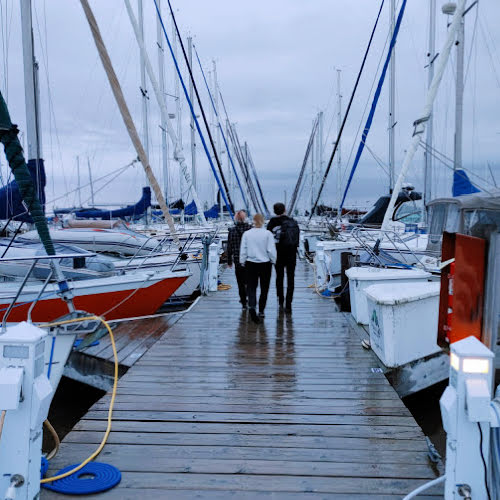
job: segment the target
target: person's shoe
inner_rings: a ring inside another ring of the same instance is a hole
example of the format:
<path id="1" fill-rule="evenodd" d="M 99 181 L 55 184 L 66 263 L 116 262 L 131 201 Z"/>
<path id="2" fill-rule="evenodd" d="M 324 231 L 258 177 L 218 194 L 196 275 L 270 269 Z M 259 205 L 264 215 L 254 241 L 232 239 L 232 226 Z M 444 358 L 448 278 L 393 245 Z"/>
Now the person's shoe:
<path id="1" fill-rule="evenodd" d="M 287 305 L 285 309 L 285 311 L 287 314 L 291 314 L 292 313 L 292 309 L 291 305 Z"/>
<path id="2" fill-rule="evenodd" d="M 265 315 L 263 311 L 261 313 L 260 311 L 258 315 L 259 317 L 260 318 L 265 318 Z"/>
<path id="3" fill-rule="evenodd" d="M 242 310 L 247 310 L 248 306 L 247 308 L 247 304 L 242 304 Z"/>
<path id="4" fill-rule="evenodd" d="M 261 322 L 260 321 L 259 317 L 258 317 L 255 309 L 253 308 L 251 308 L 250 311 L 250 317 L 253 322 L 257 324 Z"/>

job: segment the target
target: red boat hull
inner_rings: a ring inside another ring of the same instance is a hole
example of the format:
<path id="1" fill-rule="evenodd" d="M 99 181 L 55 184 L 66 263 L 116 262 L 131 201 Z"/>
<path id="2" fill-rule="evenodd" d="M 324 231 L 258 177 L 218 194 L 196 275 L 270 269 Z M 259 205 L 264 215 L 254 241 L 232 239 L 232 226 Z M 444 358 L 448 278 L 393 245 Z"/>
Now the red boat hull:
<path id="1" fill-rule="evenodd" d="M 180 287 L 187 277 L 182 276 L 168 278 L 146 287 L 86 295 L 75 295 L 74 304 L 76 309 L 86 311 L 90 313 L 101 316 L 108 320 L 154 314 L 167 299 Z M 38 301 L 30 316 L 33 322 L 47 322 L 52 321 L 68 313 L 68 307 L 63 300 L 58 297 Z M 20 301 L 12 310 L 8 317 L 8 322 L 19 322 L 27 320 L 28 313 L 31 303 L 24 303 Z M 10 304 L 0 304 L 0 318 L 2 319 L 7 309 Z"/>

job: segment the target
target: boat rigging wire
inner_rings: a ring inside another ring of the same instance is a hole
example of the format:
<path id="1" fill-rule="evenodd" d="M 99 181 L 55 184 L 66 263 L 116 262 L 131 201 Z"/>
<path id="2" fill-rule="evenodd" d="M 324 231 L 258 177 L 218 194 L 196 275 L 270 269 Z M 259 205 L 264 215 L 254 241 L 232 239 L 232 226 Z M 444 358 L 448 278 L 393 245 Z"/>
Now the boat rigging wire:
<path id="1" fill-rule="evenodd" d="M 366 141 L 369 132 L 371 127 L 378 102 L 382 89 L 387 71 L 393 52 L 405 10 L 407 0 L 403 0 L 397 19 L 393 32 L 387 55 L 374 96 L 371 107 L 363 132 L 361 141 L 359 145 L 353 165 L 344 192 L 339 208 L 339 213 L 341 213 L 344 203 L 356 169 L 359 163 Z"/>
<path id="2" fill-rule="evenodd" d="M 319 120 L 316 116 L 307 146 L 305 154 L 303 160 L 301 169 L 293 192 L 290 201 L 289 206 L 287 210 L 288 214 L 292 215 L 294 209 L 299 197 L 299 192 L 301 187 L 310 153 L 313 143 L 318 128 Z"/>
<path id="3" fill-rule="evenodd" d="M 154 175 L 150 165 L 149 160 L 141 141 L 124 97 L 123 93 L 102 38 L 98 25 L 90 6 L 88 0 L 80 0 L 83 9 L 88 22 L 98 51 L 121 115 L 135 149 L 138 155 L 152 189 L 160 206 L 175 243 L 180 250 L 182 247 L 172 217 L 170 213 L 163 193 Z"/>
<path id="4" fill-rule="evenodd" d="M 235 166 L 233 160 L 228 143 L 221 124 L 220 118 L 211 93 L 199 56 L 196 46 L 193 44 L 194 51 L 201 71 L 212 106 L 216 116 L 219 129 L 221 133 L 232 169 L 233 170 L 240 190 L 242 197 L 243 201 L 248 213 L 249 209 L 249 206 Z M 218 88 L 214 90 L 217 92 Z"/>
<path id="5" fill-rule="evenodd" d="M 370 37 L 357 77 L 342 123 L 335 142 L 334 148 L 331 155 L 319 189 L 317 195 L 316 200 L 311 210 L 308 222 L 310 221 L 314 213 L 322 193 L 324 187 L 336 153 L 350 111 L 361 77 L 374 36 L 380 17 L 384 3 L 384 0 L 382 0 Z"/>
<path id="6" fill-rule="evenodd" d="M 423 149 L 449 169 L 451 170 L 455 170 L 454 161 L 441 152 L 435 148 L 430 146 L 422 140 L 419 144 Z M 476 183 L 480 189 L 488 194 L 493 194 L 490 190 L 491 183 L 473 171 L 467 168 L 460 164 L 459 168 L 469 174 L 475 177 L 486 184 L 489 188 L 486 188 L 482 185 Z"/>
<path id="7" fill-rule="evenodd" d="M 200 96 L 185 47 L 170 0 L 167 0 L 172 19 L 192 84 L 207 132 L 224 188 L 223 190 L 218 180 L 220 190 L 232 219 L 234 207 L 230 195 L 227 183 L 223 171 L 221 162 L 216 150 L 215 144 Z M 164 34 L 170 49 L 176 68 L 176 69 L 197 128 L 211 165 L 214 166 L 200 128 L 199 123 L 194 110 L 193 104 L 189 98 L 188 92 L 183 79 L 169 40 L 157 2 L 157 0 L 153 0 L 155 4 L 158 16 L 160 20 Z"/>
<path id="8" fill-rule="evenodd" d="M 266 203 L 257 172 L 251 153 L 248 147 L 248 143 L 245 143 L 245 148 L 247 153 L 248 161 L 252 170 L 262 202 L 265 213 L 267 217 L 270 217 L 270 213 Z"/>
<path id="9" fill-rule="evenodd" d="M 223 96 L 219 87 L 219 94 L 226 118 L 226 128 L 241 170 L 245 179 L 251 200 L 257 212 L 262 212 L 258 205 L 259 205 L 254 186 L 249 173 L 248 167 L 244 158 L 241 146 L 236 132 L 235 125 L 231 124 Z"/>

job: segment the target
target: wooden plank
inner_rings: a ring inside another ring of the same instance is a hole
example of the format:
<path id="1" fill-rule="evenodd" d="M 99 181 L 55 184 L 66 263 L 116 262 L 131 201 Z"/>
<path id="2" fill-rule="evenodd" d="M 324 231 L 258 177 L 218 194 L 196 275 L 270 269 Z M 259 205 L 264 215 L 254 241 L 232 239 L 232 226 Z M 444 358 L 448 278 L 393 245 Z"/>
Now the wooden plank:
<path id="1" fill-rule="evenodd" d="M 421 443 L 425 443 L 421 429 L 413 424 L 409 426 L 375 425 L 316 425 L 286 424 L 222 423 L 218 422 L 212 423 L 163 421 L 125 420 L 114 420 L 112 429 L 116 431 L 134 432 L 169 433 L 183 433 L 187 434 L 196 433 L 207 434 L 226 433 L 255 436 L 262 435 L 332 437 L 358 437 L 379 439 L 417 440 Z M 106 429 L 107 423 L 106 419 L 94 420 L 86 416 L 75 426 L 75 430 L 94 430 L 102 432 Z"/>
<path id="2" fill-rule="evenodd" d="M 258 447 L 257 448 L 279 445 L 280 447 L 295 448 L 334 449 L 368 450 L 371 445 L 388 450 L 428 452 L 427 444 L 422 439 L 414 440 L 392 439 L 352 437 L 341 436 L 341 437 L 312 436 L 282 435 L 228 434 L 205 434 L 170 432 L 137 432 L 134 428 L 134 432 L 128 432 L 113 430 L 108 439 L 108 444 L 134 444 L 141 443 L 145 445 L 175 445 L 179 446 L 186 445 L 221 446 Z M 102 439 L 102 432 L 90 431 L 80 431 L 76 430 L 69 433 L 65 438 L 65 443 L 74 443 L 99 444 Z"/>

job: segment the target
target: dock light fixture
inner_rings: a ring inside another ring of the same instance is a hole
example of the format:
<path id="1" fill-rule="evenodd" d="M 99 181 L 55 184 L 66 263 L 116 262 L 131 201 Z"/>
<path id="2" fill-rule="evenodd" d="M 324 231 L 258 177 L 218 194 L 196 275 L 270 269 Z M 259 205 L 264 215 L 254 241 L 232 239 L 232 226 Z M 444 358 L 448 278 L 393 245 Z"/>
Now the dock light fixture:
<path id="1" fill-rule="evenodd" d="M 470 490 L 473 498 L 487 498 L 485 477 L 489 476 L 489 471 L 485 471 L 485 464 L 489 464 L 490 442 L 490 427 L 499 425 L 498 421 L 492 419 L 493 412 L 491 408 L 492 392 L 492 362 L 495 354 L 475 337 L 471 336 L 451 344 L 449 384 L 441 397 L 440 402 L 443 426 L 447 433 L 445 499 L 460 498 L 460 488 L 467 486 Z"/>

